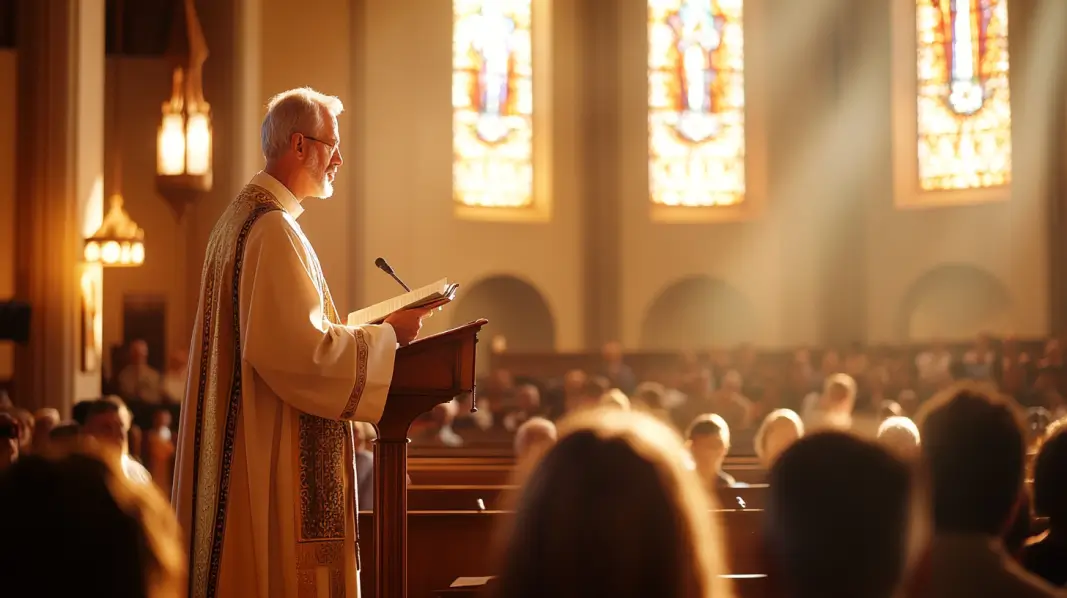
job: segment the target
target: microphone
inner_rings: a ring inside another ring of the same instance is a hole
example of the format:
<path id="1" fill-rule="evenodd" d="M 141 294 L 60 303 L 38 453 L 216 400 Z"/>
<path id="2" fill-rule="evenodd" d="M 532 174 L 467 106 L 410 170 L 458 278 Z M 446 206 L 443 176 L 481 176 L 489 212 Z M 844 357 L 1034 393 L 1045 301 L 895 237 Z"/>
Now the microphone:
<path id="1" fill-rule="evenodd" d="M 396 274 L 386 260 L 381 257 L 377 257 L 374 263 L 376 267 L 377 267 L 390 276 L 407 291 L 410 292 L 411 290 Z"/>

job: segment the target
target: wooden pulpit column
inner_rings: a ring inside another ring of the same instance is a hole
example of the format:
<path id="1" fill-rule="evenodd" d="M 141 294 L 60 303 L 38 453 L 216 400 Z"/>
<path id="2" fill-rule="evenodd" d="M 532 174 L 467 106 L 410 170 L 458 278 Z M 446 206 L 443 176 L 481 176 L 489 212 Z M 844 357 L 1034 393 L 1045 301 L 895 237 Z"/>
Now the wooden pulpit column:
<path id="1" fill-rule="evenodd" d="M 374 487 L 375 491 L 374 529 L 377 560 L 376 598 L 407 598 L 407 472 L 408 432 L 411 423 L 420 415 L 462 393 L 475 391 L 475 350 L 478 332 L 488 321 L 481 319 L 445 332 L 418 340 L 397 350 L 392 380 L 386 405 L 378 426 L 375 448 Z"/>

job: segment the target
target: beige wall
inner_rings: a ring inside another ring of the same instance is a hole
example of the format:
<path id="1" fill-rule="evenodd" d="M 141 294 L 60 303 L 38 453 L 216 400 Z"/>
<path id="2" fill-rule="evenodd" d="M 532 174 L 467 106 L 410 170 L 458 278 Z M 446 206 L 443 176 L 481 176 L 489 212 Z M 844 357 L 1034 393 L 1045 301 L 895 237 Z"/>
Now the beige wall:
<path id="1" fill-rule="evenodd" d="M 14 296 L 15 206 L 15 151 L 17 87 L 17 63 L 15 51 L 9 50 L 0 50 L 0 301 L 7 300 Z M 11 343 L 0 341 L 0 380 L 11 377 L 13 362 L 13 347 Z"/>

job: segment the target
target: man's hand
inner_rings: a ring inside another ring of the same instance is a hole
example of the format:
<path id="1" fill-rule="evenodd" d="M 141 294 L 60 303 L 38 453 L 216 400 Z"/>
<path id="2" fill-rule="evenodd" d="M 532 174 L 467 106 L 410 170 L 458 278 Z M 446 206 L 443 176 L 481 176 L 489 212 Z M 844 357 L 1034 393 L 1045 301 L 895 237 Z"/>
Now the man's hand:
<path id="1" fill-rule="evenodd" d="M 402 346 L 409 344 L 417 337 L 422 325 L 422 319 L 428 315 L 433 310 L 429 309 L 410 309 L 396 312 L 385 318 L 384 323 L 390 324 L 394 329 L 398 343 Z"/>

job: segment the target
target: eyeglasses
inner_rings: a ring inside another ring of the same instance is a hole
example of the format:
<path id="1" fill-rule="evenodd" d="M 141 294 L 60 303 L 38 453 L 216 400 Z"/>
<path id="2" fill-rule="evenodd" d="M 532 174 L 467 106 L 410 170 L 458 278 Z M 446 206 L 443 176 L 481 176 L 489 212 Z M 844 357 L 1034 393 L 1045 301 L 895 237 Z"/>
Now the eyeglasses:
<path id="1" fill-rule="evenodd" d="M 330 149 L 331 154 L 335 151 L 339 145 L 339 142 L 331 142 L 308 135 L 302 133 L 302 136 L 306 139 L 320 143 Z"/>

